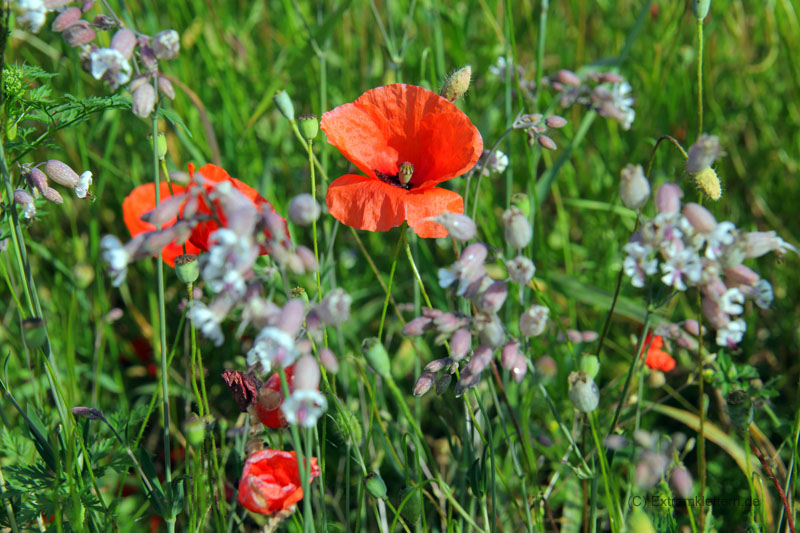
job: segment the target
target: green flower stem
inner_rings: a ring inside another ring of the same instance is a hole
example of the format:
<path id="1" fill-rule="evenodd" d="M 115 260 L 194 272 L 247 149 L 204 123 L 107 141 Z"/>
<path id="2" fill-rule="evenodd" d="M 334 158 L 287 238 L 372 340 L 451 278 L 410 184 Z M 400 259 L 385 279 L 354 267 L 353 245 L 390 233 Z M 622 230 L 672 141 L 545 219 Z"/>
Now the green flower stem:
<path id="1" fill-rule="evenodd" d="M 396 246 L 390 271 L 389 279 L 381 315 L 378 336 L 379 341 L 381 338 L 385 320 L 386 313 L 391 295 L 391 290 L 399 254 L 400 249 L 405 241 L 407 250 L 408 245 L 405 239 L 405 225 L 401 226 L 400 236 Z"/>
<path id="2" fill-rule="evenodd" d="M 703 68 L 703 19 L 698 19 L 696 23 L 697 29 L 698 51 L 697 74 L 697 88 L 698 124 L 698 138 L 702 135 L 703 131 L 703 84 L 702 80 Z"/>
<path id="3" fill-rule="evenodd" d="M 426 303 L 429 308 L 433 307 L 430 299 L 426 291 L 422 280 L 419 272 L 415 263 L 408 241 L 406 239 L 405 244 L 405 251 L 408 259 L 416 280 L 418 284 Z"/>
<path id="4" fill-rule="evenodd" d="M 621 510 L 616 493 L 611 484 L 609 468 L 607 461 L 606 455 L 599 439 L 597 430 L 596 411 L 587 414 L 590 423 L 591 431 L 597 451 L 601 469 L 609 512 L 611 531 L 620 531 L 623 523 Z"/>
<path id="5" fill-rule="evenodd" d="M 316 219 L 312 221 L 312 232 L 314 255 L 317 263 L 316 280 L 318 295 L 318 301 L 322 302 L 322 295 L 321 278 L 318 247 L 317 227 L 317 223 Z M 313 148 L 313 140 L 309 139 L 307 142 L 307 148 L 310 172 L 311 190 L 311 194 L 316 202 L 316 193 L 315 174 L 313 158 L 314 157 Z M 325 345 L 327 346 L 327 336 Z"/>
<path id="6" fill-rule="evenodd" d="M 699 424 L 697 440 L 697 450 L 698 472 L 700 477 L 701 497 L 705 499 L 706 489 L 706 466 L 705 443 L 705 421 L 706 415 L 704 386 L 705 378 L 703 374 L 703 319 L 701 295 L 699 291 L 697 293 L 697 310 L 698 332 L 697 338 L 698 344 L 697 369 L 698 378 L 699 382 L 698 387 L 698 408 Z M 705 506 L 700 506 L 699 513 L 699 524 L 705 524 Z"/>
<path id="7" fill-rule="evenodd" d="M 514 130 L 513 125 L 504 131 L 491 147 L 488 152 L 490 154 L 484 160 L 478 171 L 478 179 L 475 188 L 475 197 L 473 201 L 472 215 L 471 216 L 474 221 L 476 216 L 479 197 L 480 188 L 486 167 L 489 159 L 501 142 Z M 464 204 L 466 213 L 466 206 L 468 205 L 469 195 L 469 182 L 471 175 L 468 179 L 465 194 Z"/>
<path id="8" fill-rule="evenodd" d="M 348 226 L 359 248 L 365 257 L 372 270 L 385 293 L 389 294 L 389 299 L 398 318 L 405 325 L 405 321 L 393 296 L 391 296 L 390 292 L 371 256 L 365 247 L 357 232 L 354 228 Z"/>
<path id="9" fill-rule="evenodd" d="M 607 437 L 611 435 L 616 427 L 620 415 L 626 401 L 628 392 L 634 371 L 641 356 L 644 345 L 644 342 L 649 331 L 651 316 L 651 312 L 648 306 L 644 320 L 643 330 L 638 342 L 634 357 L 631 362 L 629 368 L 623 388 L 621 396 L 616 408 L 612 421 L 607 433 Z"/>

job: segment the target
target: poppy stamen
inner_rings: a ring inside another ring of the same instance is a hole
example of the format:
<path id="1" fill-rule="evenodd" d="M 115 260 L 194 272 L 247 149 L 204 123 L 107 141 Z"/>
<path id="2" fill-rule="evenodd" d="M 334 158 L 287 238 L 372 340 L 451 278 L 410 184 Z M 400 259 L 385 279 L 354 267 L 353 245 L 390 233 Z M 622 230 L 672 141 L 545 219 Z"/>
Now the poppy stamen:
<path id="1" fill-rule="evenodd" d="M 407 190 L 411 189 L 411 184 L 407 182 L 403 183 L 401 180 L 401 174 L 390 174 L 381 172 L 377 170 L 374 170 L 375 174 L 380 180 L 384 182 L 401 188 Z"/>

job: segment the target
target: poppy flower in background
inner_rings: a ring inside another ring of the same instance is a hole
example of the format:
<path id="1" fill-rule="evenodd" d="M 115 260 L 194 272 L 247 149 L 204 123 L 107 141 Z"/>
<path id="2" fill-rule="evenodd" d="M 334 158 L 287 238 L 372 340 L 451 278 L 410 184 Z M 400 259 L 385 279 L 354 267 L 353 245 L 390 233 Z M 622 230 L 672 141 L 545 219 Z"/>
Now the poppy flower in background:
<path id="1" fill-rule="evenodd" d="M 261 387 L 253 404 L 256 414 L 263 425 L 273 429 L 288 427 L 288 423 L 281 409 L 284 399 L 281 380 L 279 373 L 274 373 Z M 290 393 L 294 391 L 294 374 L 295 366 L 294 364 L 284 369 L 286 376 Z"/>
<path id="2" fill-rule="evenodd" d="M 367 91 L 352 103 L 345 104 L 323 114 L 320 125 L 329 142 L 367 176 L 347 174 L 333 181 L 328 188 L 326 201 L 330 214 L 343 223 L 356 229 L 385 232 L 406 222 L 421 238 L 447 237 L 447 230 L 431 219 L 445 212 L 463 214 L 463 200 L 456 192 L 435 187 L 440 183 L 463 174 L 474 166 L 483 152 L 481 135 L 465 114 L 449 101 L 424 88 L 405 84 L 393 84 Z"/>
<path id="3" fill-rule="evenodd" d="M 669 354 L 662 350 L 663 344 L 663 337 L 648 334 L 645 341 L 645 345 L 647 348 L 645 363 L 649 368 L 666 372 L 673 370 L 676 365 L 675 361 Z"/>
<path id="4" fill-rule="evenodd" d="M 246 460 L 239 485 L 238 494 L 238 501 L 244 507 L 253 512 L 269 515 L 292 509 L 303 497 L 303 491 L 299 474 L 296 453 L 270 449 L 266 449 L 251 454 Z M 320 470 L 316 458 L 311 458 L 311 478 L 309 482 L 320 475 Z"/>

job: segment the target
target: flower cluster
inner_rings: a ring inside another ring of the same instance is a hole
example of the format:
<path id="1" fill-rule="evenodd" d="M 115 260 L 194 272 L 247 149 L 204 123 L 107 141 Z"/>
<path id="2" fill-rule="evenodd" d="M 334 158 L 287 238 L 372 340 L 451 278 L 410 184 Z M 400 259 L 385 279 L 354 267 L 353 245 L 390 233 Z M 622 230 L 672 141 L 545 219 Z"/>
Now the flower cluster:
<path id="1" fill-rule="evenodd" d="M 576 104 L 585 106 L 595 111 L 601 116 L 617 121 L 626 130 L 630 129 L 635 117 L 634 102 L 631 85 L 622 77 L 617 74 L 609 72 L 592 72 L 582 78 L 570 70 L 561 70 L 545 79 L 551 87 L 560 93 L 560 104 L 564 109 Z"/>
<path id="2" fill-rule="evenodd" d="M 57 204 L 63 204 L 63 198 L 60 193 L 49 185 L 48 179 L 57 184 L 72 189 L 77 197 L 81 199 L 88 198 L 93 176 L 91 171 L 86 171 L 79 175 L 69 166 L 59 160 L 49 160 L 38 164 L 25 164 L 21 166 L 21 175 L 25 184 L 25 188 L 17 188 L 14 192 L 14 201 L 22 207 L 24 216 L 29 219 L 33 218 L 36 212 L 35 199 L 40 196 L 50 202 Z"/>

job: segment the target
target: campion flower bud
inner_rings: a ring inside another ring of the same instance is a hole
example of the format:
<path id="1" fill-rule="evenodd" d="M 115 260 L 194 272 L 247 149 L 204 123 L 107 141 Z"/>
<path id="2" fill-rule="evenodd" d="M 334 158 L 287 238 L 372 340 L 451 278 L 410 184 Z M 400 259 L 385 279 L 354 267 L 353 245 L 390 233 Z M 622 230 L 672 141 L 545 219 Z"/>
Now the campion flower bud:
<path id="1" fill-rule="evenodd" d="M 656 205 L 659 213 L 676 213 L 680 211 L 680 201 L 683 195 L 683 193 L 680 187 L 672 183 L 664 183 L 658 190 L 656 196 Z"/>
<path id="2" fill-rule="evenodd" d="M 711 0 L 692 0 L 692 9 L 694 17 L 698 20 L 704 20 L 708 13 L 709 12 Z"/>
<path id="3" fill-rule="evenodd" d="M 146 41 L 140 40 L 139 43 L 139 57 L 145 71 L 151 74 L 156 73 L 158 68 L 158 61 L 152 48 L 146 44 Z"/>
<path id="4" fill-rule="evenodd" d="M 695 337 L 699 336 L 700 330 L 700 325 L 698 321 L 693 319 L 686 319 L 683 324 L 683 328 L 691 335 Z"/>
<path id="5" fill-rule="evenodd" d="M 527 285 L 532 279 L 535 273 L 536 269 L 532 261 L 526 257 L 520 255 L 510 261 L 506 262 L 506 267 L 511 280 L 521 285 Z"/>
<path id="6" fill-rule="evenodd" d="M 474 238 L 476 234 L 476 226 L 473 220 L 467 216 L 462 214 L 457 214 L 449 212 L 444 212 L 433 220 L 444 227 L 452 238 L 458 241 L 465 242 Z"/>
<path id="7" fill-rule="evenodd" d="M 569 386 L 569 397 L 575 408 L 579 411 L 584 413 L 588 413 L 596 409 L 599 403 L 599 390 L 593 379 L 584 371 L 582 370 L 575 372 L 571 372 L 568 378 Z"/>
<path id="8" fill-rule="evenodd" d="M 481 175 L 488 176 L 493 173 L 499 174 L 504 172 L 508 166 L 509 162 L 508 156 L 500 150 L 496 150 L 492 152 L 484 149 L 477 165 L 478 168 L 485 167 Z"/>
<path id="9" fill-rule="evenodd" d="M 433 319 L 433 323 L 439 333 L 450 334 L 466 324 L 466 319 L 462 316 L 452 313 L 444 313 Z"/>
<path id="10" fill-rule="evenodd" d="M 436 394 L 441 395 L 445 393 L 448 389 L 452 380 L 452 374 L 446 373 L 439 378 L 436 384 Z"/>
<path id="11" fill-rule="evenodd" d="M 181 207 L 186 199 L 186 194 L 180 194 L 175 196 L 171 196 L 162 200 L 158 206 L 141 216 L 141 220 L 156 226 L 161 226 L 167 223 L 178 215 Z"/>
<path id="12" fill-rule="evenodd" d="M 44 172 L 37 168 L 31 168 L 29 172 L 24 173 L 25 178 L 32 187 L 39 191 L 39 193 L 44 194 L 48 187 L 47 182 L 47 177 Z"/>
<path id="13" fill-rule="evenodd" d="M 58 204 L 63 204 L 63 199 L 58 191 L 50 187 L 48 187 L 43 194 L 44 198 L 53 203 Z"/>
<path id="14" fill-rule="evenodd" d="M 524 248 L 530 241 L 532 237 L 532 228 L 530 223 L 524 213 L 519 208 L 513 207 L 504 212 L 502 217 L 505 227 L 505 241 L 512 247 L 518 249 Z"/>
<path id="15" fill-rule="evenodd" d="M 48 10 L 53 11 L 65 7 L 75 0 L 43 0 L 44 7 Z"/>
<path id="16" fill-rule="evenodd" d="M 469 88 L 471 77 L 471 67 L 468 65 L 456 71 L 450 76 L 447 79 L 443 85 L 440 95 L 451 102 L 454 102 L 465 94 Z"/>
<path id="17" fill-rule="evenodd" d="M 621 170 L 620 194 L 623 204 L 630 209 L 637 210 L 641 208 L 647 201 L 650 195 L 650 186 L 644 174 L 643 168 L 639 165 L 628 165 Z"/>
<path id="18" fill-rule="evenodd" d="M 577 87 L 581 85 L 581 81 L 579 77 L 573 72 L 566 69 L 562 69 L 557 72 L 554 77 L 556 81 L 557 81 L 563 85 Z"/>
<path id="19" fill-rule="evenodd" d="M 671 484 L 678 494 L 683 498 L 688 498 L 692 496 L 693 482 L 691 474 L 684 466 L 676 466 L 672 471 L 670 480 Z"/>
<path id="20" fill-rule="evenodd" d="M 387 491 L 387 487 L 378 472 L 373 472 L 365 478 L 365 486 L 368 493 L 377 499 L 382 499 L 386 497 Z"/>
<path id="21" fill-rule="evenodd" d="M 284 305 L 278 319 L 276 327 L 290 335 L 294 339 L 302 326 L 305 315 L 305 305 L 302 299 L 297 298 L 293 298 Z"/>
<path id="22" fill-rule="evenodd" d="M 303 114 L 297 117 L 299 128 L 301 133 L 306 140 L 313 140 L 317 136 L 319 129 L 319 122 L 315 114 Z"/>
<path id="23" fill-rule="evenodd" d="M 361 347 L 362 353 L 374 371 L 381 377 L 390 377 L 391 366 L 388 354 L 378 338 L 372 337 L 364 340 Z"/>
<path id="24" fill-rule="evenodd" d="M 325 296 L 317 309 L 318 314 L 323 321 L 330 325 L 337 326 L 349 318 L 352 299 L 342 288 L 336 288 Z"/>
<path id="25" fill-rule="evenodd" d="M 107 15 L 103 14 L 99 14 L 94 17 L 92 21 L 92 25 L 96 28 L 102 30 L 109 30 L 117 27 L 117 22 L 111 17 Z M 82 9 L 83 13 L 85 13 L 89 10 L 85 9 Z"/>
<path id="26" fill-rule="evenodd" d="M 153 37 L 151 46 L 156 58 L 160 60 L 167 60 L 174 59 L 178 55 L 180 48 L 180 38 L 178 32 L 172 29 L 160 32 Z"/>
<path id="27" fill-rule="evenodd" d="M 431 390 L 435 383 L 436 379 L 436 374 L 428 371 L 424 371 L 417 380 L 412 390 L 413 396 L 422 396 Z"/>
<path id="28" fill-rule="evenodd" d="M 537 140 L 538 144 L 542 147 L 549 150 L 557 150 L 557 145 L 553 139 L 546 135 L 538 135 Z"/>
<path id="29" fill-rule="evenodd" d="M 67 29 L 76 23 L 81 19 L 82 13 L 80 9 L 76 7 L 70 7 L 58 15 L 53 21 L 51 28 L 53 32 L 61 32 Z"/>
<path id="30" fill-rule="evenodd" d="M 40 318 L 24 319 L 22 323 L 23 337 L 29 349 L 34 350 L 43 347 L 47 339 L 47 335 L 44 321 Z"/>
<path id="31" fill-rule="evenodd" d="M 544 331 L 549 315 L 549 309 L 546 307 L 538 305 L 533 305 L 522 314 L 519 319 L 519 327 L 522 334 L 528 337 L 540 336 Z"/>
<path id="32" fill-rule="evenodd" d="M 406 323 L 402 330 L 402 335 L 409 337 L 415 337 L 423 335 L 428 330 L 434 320 L 428 317 L 422 316 L 421 317 L 417 317 Z"/>
<path id="33" fill-rule="evenodd" d="M 156 98 L 156 92 L 153 86 L 146 82 L 135 89 L 132 96 L 132 110 L 135 115 L 144 118 L 148 118 L 155 108 Z"/>
<path id="34" fill-rule="evenodd" d="M 175 90 L 170 80 L 163 76 L 159 76 L 157 80 L 158 92 L 173 101 L 175 97 Z"/>
<path id="35" fill-rule="evenodd" d="M 495 313 L 481 312 L 475 317 L 476 328 L 478 329 L 479 337 L 482 343 L 493 347 L 497 347 L 501 345 L 505 339 L 505 333 L 502 322 Z"/>
<path id="36" fill-rule="evenodd" d="M 425 372 L 429 372 L 436 373 L 452 365 L 453 359 L 448 357 L 434 360 L 428 363 L 423 369 Z"/>
<path id="37" fill-rule="evenodd" d="M 697 185 L 710 199 L 716 201 L 721 197 L 721 188 L 720 181 L 715 171 L 710 167 L 708 167 L 699 173 L 693 175 Z"/>
<path id="38" fill-rule="evenodd" d="M 187 285 L 192 284 L 198 279 L 200 271 L 197 256 L 193 254 L 184 254 L 176 257 L 175 262 L 175 271 L 178 278 L 181 282 Z"/>
<path id="39" fill-rule="evenodd" d="M 77 173 L 70 167 L 61 161 L 55 160 L 48 160 L 44 166 L 44 171 L 51 180 L 66 187 L 73 188 L 78 185 L 79 177 Z"/>
<path id="40" fill-rule="evenodd" d="M 74 416 L 81 417 L 85 417 L 91 420 L 105 420 L 103 413 L 99 409 L 82 406 L 77 406 L 70 409 Z"/>
<path id="41" fill-rule="evenodd" d="M 481 343 L 474 351 L 473 355 L 465 368 L 465 373 L 471 376 L 479 376 L 492 360 L 493 351 L 492 347 L 482 344 Z"/>
<path id="42" fill-rule="evenodd" d="M 36 209 L 33 198 L 27 191 L 23 189 L 17 188 L 14 192 L 14 199 L 16 203 L 23 207 L 24 211 L 24 216 L 29 219 L 33 217 L 36 213 Z"/>
<path id="43" fill-rule="evenodd" d="M 506 369 L 510 370 L 514 363 L 517 357 L 520 353 L 518 348 L 520 347 L 518 342 L 509 342 L 502 347 L 501 354 L 501 365 Z"/>
<path id="44" fill-rule="evenodd" d="M 755 286 L 760 279 L 759 274 L 743 264 L 738 265 L 724 270 L 725 277 L 725 281 L 728 286 L 742 285 Z"/>
<path id="45" fill-rule="evenodd" d="M 694 229 L 703 234 L 709 234 L 716 228 L 717 223 L 713 215 L 704 207 L 696 203 L 689 203 L 683 206 L 682 214 L 690 223 Z"/>
<path id="46" fill-rule="evenodd" d="M 88 22 L 81 20 L 67 28 L 62 34 L 65 41 L 70 47 L 76 47 L 88 44 L 95 39 L 96 35 L 95 31 L 90 27 Z"/>
<path id="47" fill-rule="evenodd" d="M 291 121 L 295 119 L 293 103 L 288 93 L 284 90 L 278 90 L 273 97 L 273 101 L 278 109 L 285 118 Z"/>
<path id="48" fill-rule="evenodd" d="M 713 164 L 715 160 L 721 153 L 721 145 L 718 137 L 703 134 L 689 149 L 685 167 L 688 174 L 696 174 L 702 172 Z"/>
<path id="49" fill-rule="evenodd" d="M 494 281 L 483 293 L 480 298 L 479 308 L 483 311 L 492 312 L 496 313 L 503 305 L 506 299 L 508 293 L 508 289 L 505 283 L 501 281 Z"/>
<path id="50" fill-rule="evenodd" d="M 81 9 L 84 13 L 89 11 L 90 10 L 91 10 L 94 5 L 94 0 L 87 0 L 82 3 Z"/>
<path id="51" fill-rule="evenodd" d="M 296 248 L 295 253 L 298 258 L 302 261 L 302 265 L 306 272 L 312 273 L 317 271 L 318 265 L 313 251 L 307 247 L 302 245 Z"/>
<path id="52" fill-rule="evenodd" d="M 125 60 L 131 60 L 135 48 L 138 43 L 137 37 L 133 31 L 127 28 L 123 28 L 116 31 L 110 42 L 109 48 L 115 49 L 122 55 Z"/>
<path id="53" fill-rule="evenodd" d="M 295 389 L 302 390 L 317 390 L 319 385 L 321 373 L 316 358 L 311 355 L 304 355 L 297 360 L 294 367 L 293 382 Z"/>
<path id="54" fill-rule="evenodd" d="M 550 356 L 543 356 L 534 361 L 534 367 L 537 373 L 548 379 L 556 377 L 558 370 L 558 366 L 555 360 Z"/>
<path id="55" fill-rule="evenodd" d="M 320 206 L 311 194 L 304 193 L 293 197 L 289 206 L 289 219 L 294 223 L 303 226 L 308 225 L 317 220 L 321 214 L 321 210 Z"/>
<path id="56" fill-rule="evenodd" d="M 580 370 L 584 371 L 590 378 L 594 379 L 597 375 L 599 371 L 600 365 L 598 356 L 587 354 L 583 354 L 580 359 Z"/>
<path id="57" fill-rule="evenodd" d="M 149 75 L 145 74 L 140 74 L 132 79 L 128 86 L 128 90 L 133 93 L 142 85 L 149 83 Z"/>
<path id="58" fill-rule="evenodd" d="M 549 128 L 558 129 L 564 127 L 567 123 L 566 119 L 560 116 L 554 115 L 545 118 L 545 123 Z"/>
<path id="59" fill-rule="evenodd" d="M 328 348 L 322 348 L 319 352 L 319 356 L 320 362 L 327 372 L 334 374 L 338 372 L 339 368 L 339 364 L 337 359 L 333 351 Z"/>
<path id="60" fill-rule="evenodd" d="M 454 332 L 450 340 L 451 358 L 455 361 L 460 361 L 465 357 L 471 346 L 472 341 L 469 329 L 465 328 L 461 328 Z"/>

